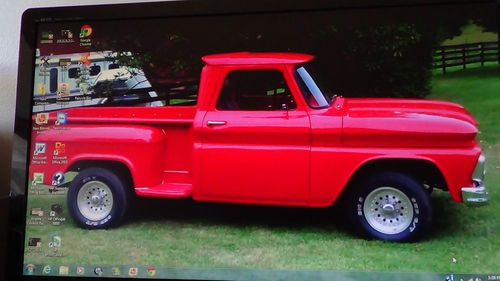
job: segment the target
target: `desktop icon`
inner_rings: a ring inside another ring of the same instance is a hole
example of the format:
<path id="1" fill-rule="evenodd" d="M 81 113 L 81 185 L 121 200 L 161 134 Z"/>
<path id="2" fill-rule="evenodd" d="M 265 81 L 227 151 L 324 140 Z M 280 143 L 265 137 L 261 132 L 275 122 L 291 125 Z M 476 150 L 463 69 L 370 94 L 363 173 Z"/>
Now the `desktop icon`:
<path id="1" fill-rule="evenodd" d="M 60 236 L 58 235 L 50 235 L 49 238 L 49 247 L 52 248 L 60 248 L 62 245 L 62 240 Z"/>
<path id="2" fill-rule="evenodd" d="M 78 275 L 84 275 L 85 273 L 85 268 L 80 266 L 78 268 L 77 266 L 76 273 Z"/>
<path id="3" fill-rule="evenodd" d="M 130 269 L 129 267 L 129 272 L 128 272 L 130 277 L 134 277 L 138 275 L 138 268 L 136 267 L 131 267 Z"/>
<path id="4" fill-rule="evenodd" d="M 25 267 L 25 271 L 26 275 L 33 275 L 36 268 L 36 266 L 32 264 L 27 264 Z"/>
<path id="5" fill-rule="evenodd" d="M 52 267 L 49 265 L 45 265 L 47 266 L 44 266 L 43 270 L 43 274 L 51 274 L 52 272 Z"/>
<path id="6" fill-rule="evenodd" d="M 81 28 L 79 37 L 81 38 L 85 38 L 90 36 L 92 33 L 92 27 L 89 25 L 83 25 Z"/>
<path id="7" fill-rule="evenodd" d="M 33 173 L 33 178 L 32 185 L 43 184 L 44 180 L 44 175 L 46 174 L 42 173 L 35 173 L 37 172 Z"/>
<path id="8" fill-rule="evenodd" d="M 35 146 L 33 154 L 35 155 L 44 154 L 46 150 L 46 144 L 44 143 L 35 143 Z"/>
<path id="9" fill-rule="evenodd" d="M 65 144 L 62 142 L 57 142 L 56 141 L 55 146 L 53 153 L 54 156 L 58 156 L 64 154 L 65 154 Z"/>
<path id="10" fill-rule="evenodd" d="M 71 39 L 73 38 L 73 34 L 71 30 L 61 30 L 61 37 L 65 38 L 66 39 Z"/>
<path id="11" fill-rule="evenodd" d="M 151 268 L 147 268 L 147 273 L 149 277 L 155 277 L 156 275 L 156 268 L 155 268 L 149 267 Z"/>
<path id="12" fill-rule="evenodd" d="M 70 87 L 69 83 L 62 82 L 58 84 L 58 88 L 57 95 L 59 97 L 65 97 L 69 96 L 70 92 Z"/>
<path id="13" fill-rule="evenodd" d="M 40 248 L 42 244 L 42 242 L 41 238 L 37 237 L 31 237 L 29 238 L 28 239 L 28 246 L 31 247 Z"/>
<path id="14" fill-rule="evenodd" d="M 52 180 L 52 185 L 54 186 L 58 186 L 64 183 L 65 176 L 63 172 L 57 172 L 53 175 Z"/>
<path id="15" fill-rule="evenodd" d="M 60 266 L 59 269 L 59 274 L 62 275 L 68 275 L 69 273 L 69 267 L 67 266 Z"/>
<path id="16" fill-rule="evenodd" d="M 57 118 L 55 122 L 55 125 L 63 125 L 67 123 L 67 113 L 62 112 L 58 112 L 57 114 Z"/>
<path id="17" fill-rule="evenodd" d="M 90 53 L 86 53 L 81 56 L 79 61 L 79 65 L 90 65 L 91 63 L 90 57 Z"/>
<path id="18" fill-rule="evenodd" d="M 44 212 L 42 208 L 32 208 L 31 211 L 31 215 L 34 216 L 42 217 L 44 216 Z"/>
<path id="19" fill-rule="evenodd" d="M 94 272 L 95 275 L 100 276 L 103 274 L 103 270 L 102 267 L 95 267 Z"/>
<path id="20" fill-rule="evenodd" d="M 43 83 L 38 83 L 37 86 L 37 92 L 38 94 L 43 96 L 44 95 L 46 94 L 46 85 Z"/>
<path id="21" fill-rule="evenodd" d="M 58 204 L 54 204 L 52 205 L 51 206 L 50 217 L 61 216 L 63 210 L 62 205 Z"/>
<path id="22" fill-rule="evenodd" d="M 112 276 L 119 276 L 121 273 L 121 271 L 119 267 L 112 267 L 111 272 Z"/>
<path id="23" fill-rule="evenodd" d="M 91 86 L 87 83 L 80 83 L 78 87 L 79 87 L 79 90 L 80 94 L 84 95 L 88 93 L 89 91 L 89 87 Z"/>
<path id="24" fill-rule="evenodd" d="M 49 113 L 37 113 L 35 119 L 35 123 L 38 125 L 44 125 L 48 124 L 49 118 Z"/>
<path id="25" fill-rule="evenodd" d="M 41 33 L 41 36 L 42 40 L 53 40 L 54 38 L 53 33 L 50 31 L 45 31 Z"/>
<path id="26" fill-rule="evenodd" d="M 67 67 L 71 65 L 71 58 L 60 58 L 59 61 L 59 66 L 63 67 Z"/>

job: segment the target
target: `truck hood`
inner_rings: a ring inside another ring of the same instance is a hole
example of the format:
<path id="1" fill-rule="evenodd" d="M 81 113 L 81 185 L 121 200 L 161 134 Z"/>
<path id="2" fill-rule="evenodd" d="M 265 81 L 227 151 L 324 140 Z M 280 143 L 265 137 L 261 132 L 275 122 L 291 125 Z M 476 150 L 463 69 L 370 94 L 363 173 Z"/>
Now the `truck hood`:
<path id="1" fill-rule="evenodd" d="M 460 147 L 471 146 L 475 144 L 475 137 L 478 132 L 476 122 L 463 106 L 454 103 L 442 101 L 407 99 L 352 99 L 343 99 L 343 141 L 345 145 L 360 146 L 436 147 Z"/>

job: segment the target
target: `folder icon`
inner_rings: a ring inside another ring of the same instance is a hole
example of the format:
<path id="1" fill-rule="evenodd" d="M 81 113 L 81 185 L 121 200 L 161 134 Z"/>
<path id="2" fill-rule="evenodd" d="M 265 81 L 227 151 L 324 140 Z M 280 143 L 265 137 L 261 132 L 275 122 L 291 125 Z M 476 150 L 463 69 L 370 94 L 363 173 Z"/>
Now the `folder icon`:
<path id="1" fill-rule="evenodd" d="M 40 95 L 45 95 L 46 93 L 45 84 L 43 83 L 39 83 L 37 86 L 37 93 Z"/>

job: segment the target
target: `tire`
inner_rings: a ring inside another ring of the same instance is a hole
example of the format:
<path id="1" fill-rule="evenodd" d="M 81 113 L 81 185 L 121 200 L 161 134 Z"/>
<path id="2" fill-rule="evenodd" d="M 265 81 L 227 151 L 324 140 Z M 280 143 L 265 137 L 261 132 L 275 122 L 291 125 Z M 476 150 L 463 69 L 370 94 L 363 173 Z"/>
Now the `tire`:
<path id="1" fill-rule="evenodd" d="M 114 172 L 104 168 L 87 168 L 80 172 L 74 179 L 69 187 L 67 198 L 68 209 L 73 219 L 79 227 L 90 229 L 103 229 L 117 226 L 124 220 L 129 203 L 129 194 L 130 186 L 126 185 Z"/>
<path id="2" fill-rule="evenodd" d="M 382 172 L 358 181 L 350 188 L 354 188 L 348 207 L 355 228 L 366 236 L 381 240 L 395 242 L 406 242 L 415 241 L 423 237 L 430 227 L 432 219 L 432 206 L 429 194 L 419 182 L 410 176 L 405 174 L 394 172 Z"/>

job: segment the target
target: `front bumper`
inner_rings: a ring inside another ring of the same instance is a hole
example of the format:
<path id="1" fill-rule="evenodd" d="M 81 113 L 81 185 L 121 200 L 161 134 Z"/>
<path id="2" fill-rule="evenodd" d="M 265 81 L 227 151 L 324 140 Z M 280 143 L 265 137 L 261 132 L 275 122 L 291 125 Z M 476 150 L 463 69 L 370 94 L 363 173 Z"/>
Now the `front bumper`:
<path id="1" fill-rule="evenodd" d="M 482 181 L 474 180 L 474 187 L 462 187 L 462 194 L 463 202 L 468 206 L 482 206 L 487 204 L 489 199 L 489 195 L 487 190 Z"/>
<path id="2" fill-rule="evenodd" d="M 486 171 L 486 158 L 484 155 L 480 155 L 477 161 L 476 166 L 473 172 L 472 177 L 473 187 L 462 187 L 462 197 L 465 204 L 469 206 L 478 206 L 487 205 L 489 198 L 487 190 L 484 184 L 484 178 Z"/>

